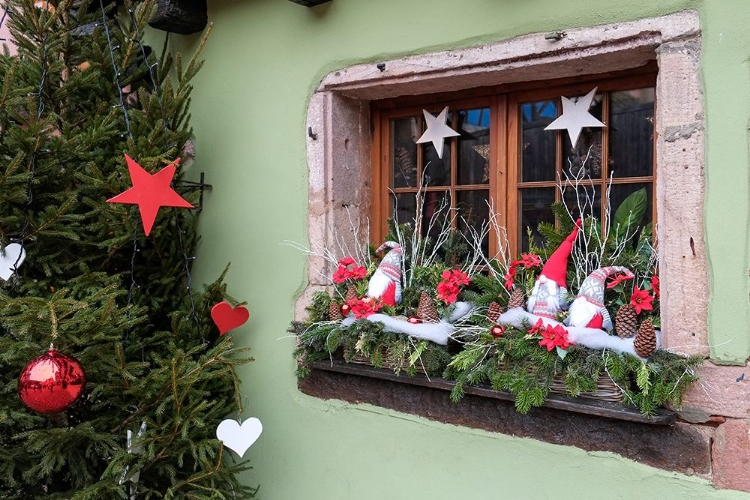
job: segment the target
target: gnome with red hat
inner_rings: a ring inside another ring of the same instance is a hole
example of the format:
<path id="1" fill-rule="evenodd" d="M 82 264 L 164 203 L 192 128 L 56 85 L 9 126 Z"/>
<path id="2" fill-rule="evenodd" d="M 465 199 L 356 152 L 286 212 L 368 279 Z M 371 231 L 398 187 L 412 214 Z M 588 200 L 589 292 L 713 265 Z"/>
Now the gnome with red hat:
<path id="1" fill-rule="evenodd" d="M 535 283 L 527 302 L 527 310 L 534 315 L 550 319 L 556 319 L 557 315 L 567 307 L 567 293 L 566 282 L 568 259 L 581 226 L 581 220 L 578 219 L 573 230 L 548 259 Z"/>
<path id="2" fill-rule="evenodd" d="M 377 249 L 377 253 L 390 248 L 389 250 L 370 279 L 368 286 L 367 296 L 380 299 L 386 305 L 394 306 L 402 301 L 402 290 L 401 277 L 402 273 L 401 266 L 403 251 L 401 245 L 393 241 L 387 241 Z"/>

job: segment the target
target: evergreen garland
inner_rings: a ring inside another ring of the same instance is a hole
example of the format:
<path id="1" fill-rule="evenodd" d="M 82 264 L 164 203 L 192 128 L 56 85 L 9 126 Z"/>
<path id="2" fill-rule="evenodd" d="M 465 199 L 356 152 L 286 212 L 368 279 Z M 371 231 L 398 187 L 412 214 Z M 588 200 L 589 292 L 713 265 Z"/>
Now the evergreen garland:
<path id="1" fill-rule="evenodd" d="M 414 375 L 416 361 L 428 367 L 428 375 L 439 375 L 455 384 L 450 396 L 455 403 L 463 398 L 465 386 L 486 386 L 513 394 L 517 411 L 524 413 L 543 404 L 551 391 L 575 397 L 607 394 L 650 415 L 663 405 L 679 406 L 682 395 L 697 377 L 695 369 L 701 362 L 701 357 L 685 358 L 659 349 L 646 361 L 632 355 L 574 345 L 561 353 L 559 348 L 550 350 L 540 345 L 541 334 L 527 324 L 518 329 L 504 324 L 499 335 L 491 329 L 498 328 L 486 315 L 493 302 L 507 309 L 512 286 L 529 296 L 541 268 L 540 257 L 547 259 L 573 229 L 574 223 L 565 205 L 556 202 L 551 208 L 557 224 L 541 223 L 538 228 L 545 241 L 543 246 L 537 246 L 531 237 L 530 253 L 518 260 L 502 263 L 496 259 L 484 259 L 481 271 L 471 270 L 471 284 L 460 291 L 460 299 L 474 304 L 473 312 L 458 323 L 452 337 L 458 350 L 384 331 L 383 324 L 360 319 L 344 327 L 338 319 L 327 317 L 332 304 L 341 306 L 345 288 L 354 284 L 359 298 L 367 293 L 367 279 L 335 284 L 332 297 L 323 292 L 316 293 L 308 309 L 309 320 L 293 324 L 289 331 L 298 336 L 299 344 L 295 354 L 299 360 L 298 377 L 306 377 L 313 361 L 337 358 L 353 362 L 356 353 L 368 357 L 372 366 L 392 368 L 398 374 L 405 368 L 408 375 Z M 640 319 L 659 325 L 657 262 L 651 240 L 651 226 L 640 227 L 647 206 L 645 190 L 639 190 L 626 198 L 611 217 L 611 229 L 603 234 L 600 222 L 592 216 L 584 218 L 577 244 L 576 265 L 568 267 L 568 283 L 580 283 L 592 271 L 603 266 L 624 266 L 636 273 L 631 281 L 617 281 L 606 288 L 604 302 L 610 311 L 630 301 L 635 288 L 649 295 L 648 311 Z M 416 235 L 410 224 L 398 226 L 389 220 L 390 239 L 398 240 L 404 248 L 404 273 L 407 277 L 401 304 L 377 312 L 404 318 L 414 315 L 423 291 L 435 299 L 437 286 L 446 270 L 465 267 L 469 257 L 466 245 L 456 245 L 454 232 L 438 249 L 432 239 Z M 449 317 L 453 306 L 436 299 L 440 317 Z M 414 261 L 413 255 L 439 255 L 428 263 Z M 365 276 L 371 276 L 376 266 L 370 262 Z M 565 320 L 565 312 L 558 319 Z"/>

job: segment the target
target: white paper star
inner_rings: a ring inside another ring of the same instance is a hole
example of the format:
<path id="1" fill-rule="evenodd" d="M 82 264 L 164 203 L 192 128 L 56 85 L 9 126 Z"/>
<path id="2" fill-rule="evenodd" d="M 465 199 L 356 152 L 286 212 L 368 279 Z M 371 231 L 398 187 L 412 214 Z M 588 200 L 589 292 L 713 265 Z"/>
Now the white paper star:
<path id="1" fill-rule="evenodd" d="M 417 144 L 429 142 L 432 142 L 437 152 L 438 157 L 442 159 L 444 140 L 447 137 L 459 136 L 460 134 L 451 128 L 446 124 L 447 118 L 448 107 L 446 106 L 437 117 L 434 116 L 425 110 L 422 111 L 427 124 L 427 128 L 422 136 L 416 142 Z"/>
<path id="2" fill-rule="evenodd" d="M 581 132 L 584 127 L 605 127 L 605 124 L 597 119 L 588 112 L 596 92 L 596 87 L 585 96 L 579 98 L 574 102 L 563 96 L 561 96 L 563 112 L 560 116 L 546 127 L 545 130 L 558 130 L 567 129 L 571 142 L 571 144 L 574 148 Z"/>

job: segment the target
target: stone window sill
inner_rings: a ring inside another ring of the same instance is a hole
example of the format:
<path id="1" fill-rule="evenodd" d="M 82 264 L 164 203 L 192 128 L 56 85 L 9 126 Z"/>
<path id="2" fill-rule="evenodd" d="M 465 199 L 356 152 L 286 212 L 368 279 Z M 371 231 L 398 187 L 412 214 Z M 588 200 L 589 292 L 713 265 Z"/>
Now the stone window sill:
<path id="1" fill-rule="evenodd" d="M 451 402 L 448 394 L 454 385 L 449 381 L 435 377 L 395 375 L 391 370 L 333 360 L 313 363 L 311 373 L 299 382 L 299 388 L 304 394 L 323 399 L 336 399 L 358 404 L 365 403 L 442 422 L 520 437 L 526 437 L 557 444 L 573 446 L 589 451 L 605 451 L 612 452 L 648 465 L 672 471 L 706 476 L 710 474 L 711 454 L 710 442 L 701 426 L 693 426 L 679 421 L 673 411 L 662 409 L 653 417 L 644 416 L 636 409 L 613 403 L 554 395 L 549 395 L 546 404 L 524 415 L 516 412 L 511 394 L 480 387 L 465 387 L 466 396 L 458 403 Z"/>

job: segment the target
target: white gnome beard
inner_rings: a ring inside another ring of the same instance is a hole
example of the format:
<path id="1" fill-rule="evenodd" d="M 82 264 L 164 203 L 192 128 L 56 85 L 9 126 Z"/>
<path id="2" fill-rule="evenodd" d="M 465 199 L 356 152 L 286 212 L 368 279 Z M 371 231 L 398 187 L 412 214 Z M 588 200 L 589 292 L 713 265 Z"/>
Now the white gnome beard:
<path id="1" fill-rule="evenodd" d="M 368 286 L 367 296 L 374 298 L 380 298 L 386 292 L 387 287 L 394 281 L 379 269 L 377 269 L 369 281 Z"/>
<path id="2" fill-rule="evenodd" d="M 568 325 L 576 327 L 586 327 L 591 320 L 600 312 L 600 308 L 594 304 L 590 302 L 584 297 L 577 297 L 570 306 L 570 313 L 568 319 Z"/>
<path id="3" fill-rule="evenodd" d="M 531 293 L 527 301 L 527 311 L 533 311 L 536 304 L 539 293 L 540 283 L 538 279 L 534 285 Z"/>
<path id="4" fill-rule="evenodd" d="M 535 283 L 530 296 L 527 301 L 527 310 L 532 313 L 537 303 L 546 303 L 548 308 L 554 308 L 559 312 L 565 309 L 566 303 L 565 298 L 566 292 L 554 281 L 547 278 L 543 274 Z"/>

